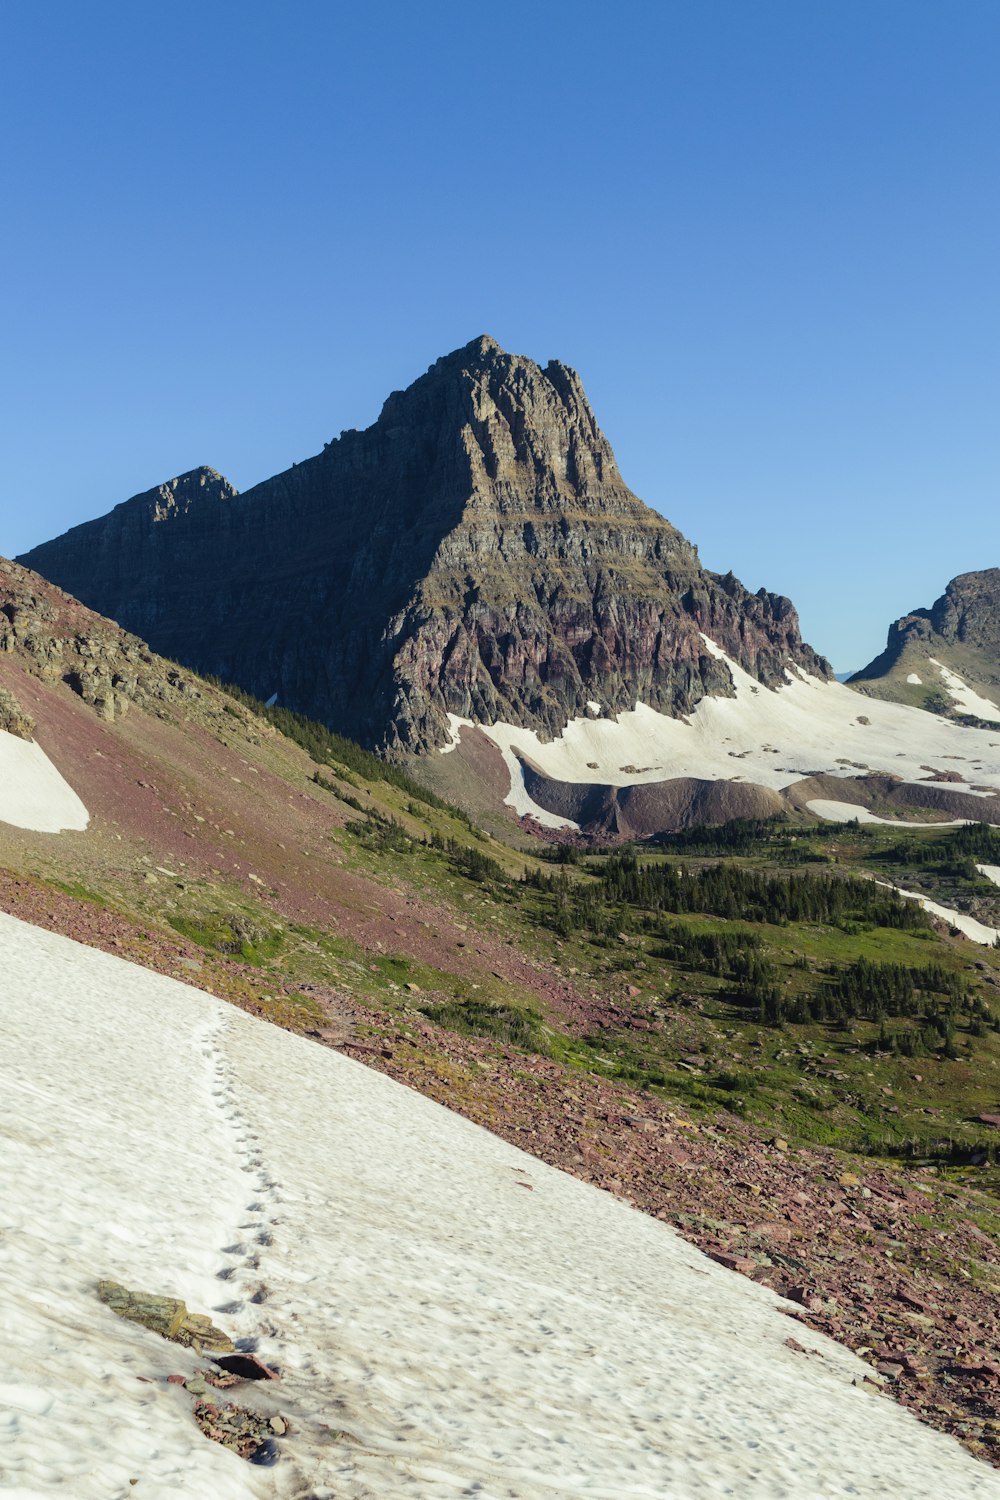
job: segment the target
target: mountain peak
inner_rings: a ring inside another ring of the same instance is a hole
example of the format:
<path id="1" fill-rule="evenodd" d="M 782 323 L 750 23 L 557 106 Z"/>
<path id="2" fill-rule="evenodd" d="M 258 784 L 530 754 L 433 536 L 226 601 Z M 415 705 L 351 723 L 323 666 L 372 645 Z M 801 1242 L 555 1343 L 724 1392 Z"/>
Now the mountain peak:
<path id="1" fill-rule="evenodd" d="M 391 393 L 372 427 L 352 433 L 239 497 L 215 471 L 197 469 L 26 555 L 27 564 L 148 640 L 158 652 L 311 715 L 364 743 L 397 752 L 427 750 L 449 739 L 449 713 L 484 724 L 504 720 L 556 735 L 594 699 L 613 714 L 643 702 L 667 714 L 686 713 L 705 695 L 733 692 L 729 670 L 705 647 L 702 631 L 762 682 L 781 682 L 789 659 L 822 676 L 829 670 L 803 643 L 789 602 L 707 574 L 690 542 L 628 490 L 575 371 L 554 360 L 543 367 L 483 335 L 440 359 L 405 390 Z"/>
<path id="2" fill-rule="evenodd" d="M 942 595 L 929 607 L 919 607 L 890 624 L 885 650 L 850 680 L 871 694 L 927 706 L 928 694 L 939 709 L 943 698 L 956 711 L 994 722 L 1000 701 L 1000 567 L 962 573 L 950 581 Z"/>
<path id="3" fill-rule="evenodd" d="M 468 343 L 462 352 L 467 354 L 471 357 L 487 358 L 492 355 L 501 355 L 505 353 L 501 345 L 488 334 L 482 334 Z"/>
<path id="4" fill-rule="evenodd" d="M 153 506 L 157 512 L 153 519 L 161 520 L 171 513 L 188 511 L 193 504 L 213 503 L 234 499 L 239 495 L 237 489 L 214 468 L 202 465 L 173 478 L 150 490 L 133 497 L 126 505 Z"/>

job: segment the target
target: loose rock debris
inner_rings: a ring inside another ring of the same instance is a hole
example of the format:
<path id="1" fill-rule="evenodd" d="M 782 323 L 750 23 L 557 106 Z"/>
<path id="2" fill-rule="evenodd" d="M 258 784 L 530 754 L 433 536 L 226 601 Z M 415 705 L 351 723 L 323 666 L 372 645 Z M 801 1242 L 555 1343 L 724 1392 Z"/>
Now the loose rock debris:
<path id="1" fill-rule="evenodd" d="M 290 1423 L 278 1414 L 269 1415 L 229 1401 L 222 1405 L 210 1399 L 209 1388 L 226 1389 L 253 1381 L 277 1381 L 280 1375 L 252 1353 L 238 1351 L 232 1340 L 204 1315 L 190 1312 L 183 1301 L 166 1295 L 136 1291 L 108 1279 L 99 1281 L 96 1295 L 120 1317 L 137 1323 L 173 1342 L 213 1356 L 217 1370 L 197 1370 L 193 1376 L 171 1375 L 167 1382 L 180 1385 L 196 1399 L 192 1415 L 202 1433 L 255 1465 L 272 1466 L 281 1455 L 276 1439 L 290 1432 Z"/>

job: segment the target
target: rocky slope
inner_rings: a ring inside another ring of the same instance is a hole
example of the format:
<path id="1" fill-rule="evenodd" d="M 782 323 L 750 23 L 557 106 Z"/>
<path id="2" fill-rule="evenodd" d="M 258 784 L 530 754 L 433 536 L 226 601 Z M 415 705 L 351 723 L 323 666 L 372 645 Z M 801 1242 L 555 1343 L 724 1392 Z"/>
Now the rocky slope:
<path id="1" fill-rule="evenodd" d="M 873 695 L 992 721 L 1000 719 L 1000 612 L 1000 567 L 956 576 L 932 606 L 916 610 L 891 624 L 885 650 L 850 681 Z"/>
<path id="2" fill-rule="evenodd" d="M 702 630 L 766 685 L 780 681 L 788 659 L 825 678 L 829 666 L 802 642 L 790 601 L 702 569 L 695 548 L 627 489 L 574 371 L 554 361 L 543 368 L 483 337 L 439 361 L 407 390 L 391 394 L 372 428 L 343 433 L 319 454 L 239 496 L 213 469 L 195 470 L 35 549 L 21 560 L 142 636 L 160 653 L 312 715 L 366 744 L 401 754 L 444 744 L 449 713 L 486 723 L 503 719 L 552 735 L 595 700 L 611 714 L 642 701 L 670 715 L 685 714 L 705 695 L 730 695 L 730 673 L 702 646 Z"/>
<path id="3" fill-rule="evenodd" d="M 159 659 L 140 639 L 81 605 L 79 601 L 18 564 L 0 557 L 0 673 L 5 667 L 43 683 L 67 688 L 107 723 L 122 719 L 136 703 L 163 718 L 169 708 L 204 698 L 204 689 L 171 662 Z M 23 710 L 14 688 L 0 688 L 0 729 L 29 739 L 35 730 L 35 719 Z M 208 695 L 216 716 L 221 715 L 222 694 Z"/>

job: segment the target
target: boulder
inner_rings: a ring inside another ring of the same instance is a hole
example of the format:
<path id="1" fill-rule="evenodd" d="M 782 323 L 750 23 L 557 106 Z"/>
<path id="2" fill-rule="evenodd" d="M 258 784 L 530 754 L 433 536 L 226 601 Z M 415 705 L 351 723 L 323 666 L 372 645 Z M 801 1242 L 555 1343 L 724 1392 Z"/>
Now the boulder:
<path id="1" fill-rule="evenodd" d="M 98 1282 L 97 1295 L 118 1317 L 140 1324 L 168 1340 L 200 1350 L 228 1354 L 235 1352 L 235 1346 L 230 1338 L 215 1326 L 207 1316 L 191 1312 L 182 1300 L 167 1295 L 133 1290 L 115 1281 L 106 1279 Z"/>

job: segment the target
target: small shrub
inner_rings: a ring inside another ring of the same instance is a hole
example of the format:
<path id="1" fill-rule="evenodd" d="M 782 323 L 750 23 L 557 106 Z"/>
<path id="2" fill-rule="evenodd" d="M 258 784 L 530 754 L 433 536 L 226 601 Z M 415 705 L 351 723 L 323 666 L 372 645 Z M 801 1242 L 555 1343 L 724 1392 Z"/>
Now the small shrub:
<path id="1" fill-rule="evenodd" d="M 529 1052 L 543 1053 L 547 1051 L 546 1035 L 540 1015 L 533 1010 L 512 1005 L 486 1002 L 477 1000 L 456 1000 L 440 1004 L 422 1006 L 421 1010 L 432 1021 L 462 1034 L 488 1037 Z"/>

